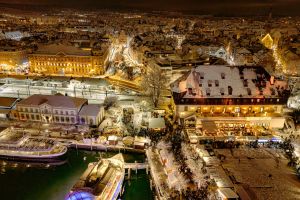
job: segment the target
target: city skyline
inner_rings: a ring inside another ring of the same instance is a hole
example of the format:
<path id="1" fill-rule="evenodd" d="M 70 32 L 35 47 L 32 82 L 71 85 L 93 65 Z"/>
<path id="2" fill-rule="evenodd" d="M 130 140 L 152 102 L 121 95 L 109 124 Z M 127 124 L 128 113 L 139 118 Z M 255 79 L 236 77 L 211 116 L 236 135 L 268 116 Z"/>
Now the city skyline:
<path id="1" fill-rule="evenodd" d="M 86 9 L 108 9 L 133 10 L 131 9 L 140 10 L 152 10 L 175 11 L 179 11 L 197 14 L 203 14 L 226 15 L 232 16 L 245 15 L 267 15 L 271 12 L 275 15 L 298 15 L 298 9 L 300 5 L 300 1 L 294 0 L 266 0 L 262 1 L 258 0 L 250 0 L 246 1 L 230 0 L 221 1 L 215 0 L 186 0 L 188 1 L 177 0 L 173 1 L 169 0 L 162 1 L 156 0 L 152 1 L 140 0 L 142 1 L 134 0 L 127 0 L 123 1 L 117 0 L 107 1 L 85 0 L 87 1 L 73 0 L 65 0 L 61 1 L 57 0 L 44 0 L 40 1 L 32 0 L 23 0 L 25 1 L 16 0 L 8 1 L 4 0 L 0 0 L 0 2 L 10 6 L 23 5 L 29 5 L 49 7 L 58 7 Z"/>
<path id="2" fill-rule="evenodd" d="M 1 195 L 3 199 L 56 200 L 117 200 L 229 200 L 252 199 L 279 200 L 298 199 L 300 192 L 300 19 L 298 12 L 300 0 L 184 0 L 122 0 L 51 0 L 0 0 L 0 175 Z"/>

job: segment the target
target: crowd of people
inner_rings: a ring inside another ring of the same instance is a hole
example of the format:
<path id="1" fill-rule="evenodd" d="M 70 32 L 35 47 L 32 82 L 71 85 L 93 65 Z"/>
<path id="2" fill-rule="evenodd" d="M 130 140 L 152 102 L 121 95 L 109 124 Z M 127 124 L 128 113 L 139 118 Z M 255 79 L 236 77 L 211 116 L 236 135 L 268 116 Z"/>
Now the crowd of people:
<path id="1" fill-rule="evenodd" d="M 201 199 L 203 200 L 208 199 L 208 183 L 203 186 L 198 187 L 196 182 L 194 180 L 193 174 L 186 162 L 187 158 L 184 155 L 182 151 L 182 147 L 183 137 L 179 134 L 174 134 L 171 138 L 171 148 L 175 157 L 176 162 L 179 163 L 180 166 L 178 170 L 185 178 L 188 182 L 188 187 L 181 193 L 175 193 L 178 195 L 182 195 L 183 199 L 194 200 Z"/>

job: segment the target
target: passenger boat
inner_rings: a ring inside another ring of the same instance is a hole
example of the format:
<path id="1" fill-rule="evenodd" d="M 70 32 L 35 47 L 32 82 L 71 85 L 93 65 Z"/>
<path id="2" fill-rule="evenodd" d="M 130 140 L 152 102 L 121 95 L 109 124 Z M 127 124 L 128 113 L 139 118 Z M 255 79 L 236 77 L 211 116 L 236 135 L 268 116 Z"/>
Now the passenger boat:
<path id="1" fill-rule="evenodd" d="M 73 187 L 69 193 L 64 200 L 78 200 L 82 199 L 87 200 L 116 200 L 121 192 L 125 174 L 124 161 L 122 154 L 118 154 L 110 158 L 102 159 L 96 163 L 90 163 L 88 167 L 78 181 Z"/>
<path id="2" fill-rule="evenodd" d="M 33 138 L 18 132 L 12 132 L 8 130 L 5 130 L 0 133 L 0 158 L 11 160 L 22 160 L 26 161 L 45 162 L 51 162 L 59 159 L 65 155 L 67 151 L 67 147 L 56 141 L 51 139 L 45 138 Z"/>

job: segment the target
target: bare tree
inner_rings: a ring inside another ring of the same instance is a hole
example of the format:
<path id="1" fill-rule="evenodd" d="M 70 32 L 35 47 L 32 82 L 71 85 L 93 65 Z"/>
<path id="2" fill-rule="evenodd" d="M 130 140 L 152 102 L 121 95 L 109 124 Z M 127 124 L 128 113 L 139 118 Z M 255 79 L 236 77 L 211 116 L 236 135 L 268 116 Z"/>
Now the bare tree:
<path id="1" fill-rule="evenodd" d="M 105 109 L 107 110 L 108 109 L 111 107 L 115 106 L 116 105 L 118 101 L 118 97 L 116 96 L 107 96 L 105 99 L 103 104 Z"/>
<path id="2" fill-rule="evenodd" d="M 158 65 L 155 64 L 148 68 L 150 68 L 144 76 L 141 82 L 141 86 L 145 94 L 150 96 L 152 102 L 155 107 L 159 106 L 158 105 L 159 99 L 161 95 L 162 91 L 166 89 L 167 79 L 166 75 L 163 73 Z"/>

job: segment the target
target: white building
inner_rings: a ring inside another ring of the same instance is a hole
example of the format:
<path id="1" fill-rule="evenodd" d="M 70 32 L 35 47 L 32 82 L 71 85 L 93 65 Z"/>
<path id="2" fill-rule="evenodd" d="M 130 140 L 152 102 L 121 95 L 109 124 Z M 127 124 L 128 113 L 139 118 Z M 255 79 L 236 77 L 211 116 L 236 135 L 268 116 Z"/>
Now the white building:
<path id="1" fill-rule="evenodd" d="M 79 118 L 80 124 L 97 125 L 99 125 L 102 120 L 103 120 L 104 116 L 104 107 L 100 105 L 97 105 L 94 104 L 90 105 L 86 105 L 80 110 L 79 114 Z"/>
<path id="2" fill-rule="evenodd" d="M 186 124 L 191 124 L 190 128 L 199 125 L 200 128 L 207 120 L 217 122 L 221 126 L 227 126 L 226 123 L 230 126 L 237 123 L 243 126 L 247 124 L 252 125 L 259 125 L 268 128 L 282 128 L 284 124 L 284 118 L 282 115 L 282 108 L 287 102 L 289 91 L 288 86 L 286 81 L 276 80 L 266 72 L 264 68 L 260 67 L 234 66 L 207 66 L 203 65 L 191 70 L 191 72 L 174 82 L 172 86 L 172 94 L 176 115 L 186 121 Z M 276 118 L 277 122 L 273 123 Z"/>
<path id="3" fill-rule="evenodd" d="M 37 95 L 37 94 L 29 97 L 20 101 L 16 106 L 16 112 L 12 115 L 22 121 L 32 121 L 48 123 L 74 124 L 81 124 L 98 125 L 104 116 L 103 109 L 96 105 L 88 105 L 87 99 L 65 96 L 59 94 L 57 95 Z"/>

